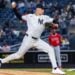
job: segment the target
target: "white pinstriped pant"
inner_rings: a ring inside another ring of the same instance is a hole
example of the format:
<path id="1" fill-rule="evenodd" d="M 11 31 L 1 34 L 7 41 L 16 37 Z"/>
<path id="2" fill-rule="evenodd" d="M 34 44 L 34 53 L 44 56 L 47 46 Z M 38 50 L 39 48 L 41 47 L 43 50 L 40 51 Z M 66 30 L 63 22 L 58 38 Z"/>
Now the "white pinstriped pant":
<path id="1" fill-rule="evenodd" d="M 20 59 L 31 47 L 35 47 L 40 50 L 46 53 L 48 53 L 49 57 L 50 60 L 53 68 L 57 67 L 55 56 L 54 51 L 55 50 L 51 47 L 53 46 L 51 46 L 39 38 L 40 39 L 35 40 L 30 36 L 25 36 L 21 45 L 19 49 L 16 53 L 10 55 L 3 59 L 2 58 L 2 63 L 5 63 L 15 59 Z"/>

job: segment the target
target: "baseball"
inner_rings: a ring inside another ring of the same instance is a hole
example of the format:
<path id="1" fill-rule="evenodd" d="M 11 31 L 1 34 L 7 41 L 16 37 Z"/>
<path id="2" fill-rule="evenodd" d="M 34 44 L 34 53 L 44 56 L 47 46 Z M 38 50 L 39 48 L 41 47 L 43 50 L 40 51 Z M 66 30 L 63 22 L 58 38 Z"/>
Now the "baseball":
<path id="1" fill-rule="evenodd" d="M 12 2 L 12 7 L 15 8 L 16 6 L 16 2 Z"/>

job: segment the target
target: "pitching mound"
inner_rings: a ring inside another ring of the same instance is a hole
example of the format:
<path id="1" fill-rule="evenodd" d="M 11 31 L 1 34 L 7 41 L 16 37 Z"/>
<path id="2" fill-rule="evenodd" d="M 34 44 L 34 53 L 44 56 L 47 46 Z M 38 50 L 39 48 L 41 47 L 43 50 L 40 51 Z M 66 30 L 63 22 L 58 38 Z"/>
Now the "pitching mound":
<path id="1" fill-rule="evenodd" d="M 0 70 L 0 75 L 51 75 L 53 74 L 42 72 L 34 72 L 24 71 L 12 70 L 6 70 L 2 69 L 4 70 Z"/>

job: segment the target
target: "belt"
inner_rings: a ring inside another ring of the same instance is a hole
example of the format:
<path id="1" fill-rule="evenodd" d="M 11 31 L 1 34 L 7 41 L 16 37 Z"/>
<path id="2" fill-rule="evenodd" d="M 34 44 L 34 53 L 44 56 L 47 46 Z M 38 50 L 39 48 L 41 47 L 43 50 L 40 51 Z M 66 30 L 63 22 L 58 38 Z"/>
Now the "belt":
<path id="1" fill-rule="evenodd" d="M 37 40 L 39 38 L 37 38 L 33 36 L 32 35 L 32 39 Z M 26 36 L 30 36 L 26 33 L 25 34 Z"/>

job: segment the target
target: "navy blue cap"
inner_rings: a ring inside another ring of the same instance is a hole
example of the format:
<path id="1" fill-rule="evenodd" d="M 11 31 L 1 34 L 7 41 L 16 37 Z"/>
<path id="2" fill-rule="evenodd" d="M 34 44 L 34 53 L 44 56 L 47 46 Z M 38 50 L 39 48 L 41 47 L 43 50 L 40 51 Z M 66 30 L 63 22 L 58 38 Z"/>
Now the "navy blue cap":
<path id="1" fill-rule="evenodd" d="M 39 8 L 44 9 L 44 6 L 42 4 L 38 4 L 37 3 L 36 8 Z"/>

